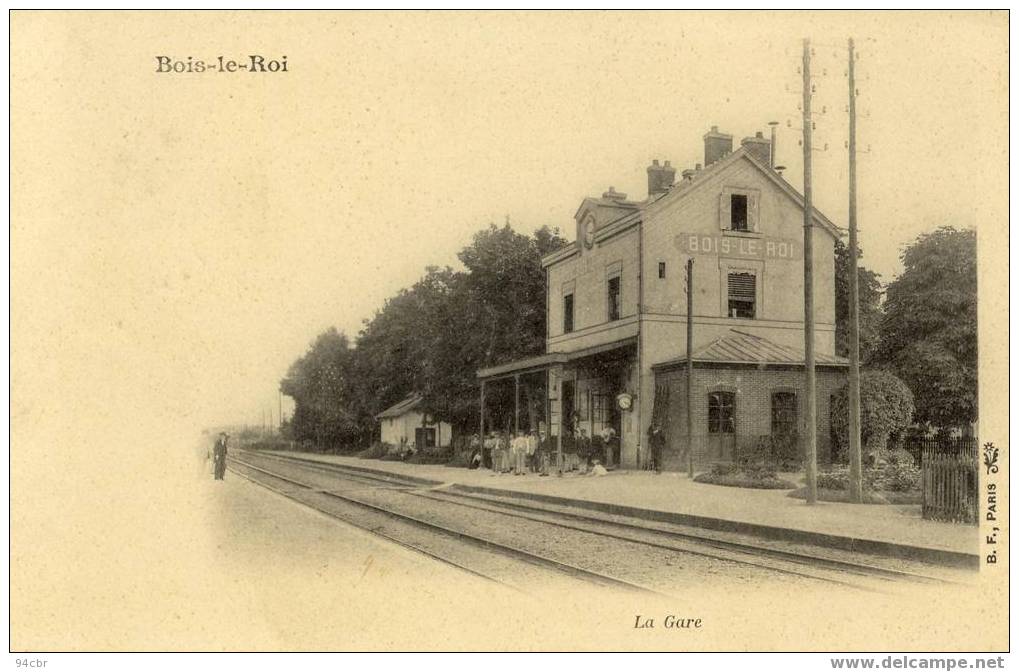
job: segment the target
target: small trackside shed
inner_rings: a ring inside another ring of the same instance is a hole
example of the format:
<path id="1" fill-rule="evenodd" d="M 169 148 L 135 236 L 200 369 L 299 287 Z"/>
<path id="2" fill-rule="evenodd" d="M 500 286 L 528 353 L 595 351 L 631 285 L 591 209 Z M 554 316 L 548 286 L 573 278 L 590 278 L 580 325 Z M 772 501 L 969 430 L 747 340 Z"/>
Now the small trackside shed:
<path id="1" fill-rule="evenodd" d="M 449 424 L 441 422 L 435 422 L 420 410 L 422 395 L 414 393 L 378 414 L 376 418 L 380 423 L 381 441 L 393 445 L 407 444 L 412 445 L 418 450 L 433 447 L 447 447 L 451 444 L 452 430 Z"/>

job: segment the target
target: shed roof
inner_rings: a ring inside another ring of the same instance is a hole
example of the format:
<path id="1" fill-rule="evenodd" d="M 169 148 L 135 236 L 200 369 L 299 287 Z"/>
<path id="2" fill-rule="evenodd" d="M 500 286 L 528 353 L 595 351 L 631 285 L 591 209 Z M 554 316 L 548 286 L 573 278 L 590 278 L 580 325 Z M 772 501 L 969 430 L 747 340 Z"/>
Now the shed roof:
<path id="1" fill-rule="evenodd" d="M 730 329 L 728 334 L 718 338 L 692 354 L 694 363 L 746 364 L 763 365 L 794 365 L 803 366 L 805 362 L 804 351 L 797 348 L 778 344 L 763 337 L 734 329 Z M 831 354 L 815 353 L 815 364 L 825 366 L 848 366 L 848 359 Z M 671 368 L 678 364 L 687 362 L 684 357 L 653 365 L 652 369 Z"/>
<path id="2" fill-rule="evenodd" d="M 396 404 L 384 410 L 375 416 L 378 419 L 389 417 L 397 417 L 415 409 L 422 399 L 421 395 L 417 393 L 413 393 Z"/>

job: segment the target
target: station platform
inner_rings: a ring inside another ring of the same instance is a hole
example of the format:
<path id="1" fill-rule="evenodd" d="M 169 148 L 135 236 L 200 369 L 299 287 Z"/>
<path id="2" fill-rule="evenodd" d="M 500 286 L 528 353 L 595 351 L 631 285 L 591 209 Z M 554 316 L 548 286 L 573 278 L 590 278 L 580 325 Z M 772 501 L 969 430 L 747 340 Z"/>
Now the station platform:
<path id="1" fill-rule="evenodd" d="M 499 474 L 486 469 L 470 469 L 301 452 L 283 452 L 279 455 L 299 457 L 408 478 L 425 485 L 450 487 L 493 495 L 521 498 L 633 517 L 810 544 L 976 569 L 979 563 L 979 539 L 977 526 L 923 520 L 919 505 L 867 505 L 825 502 L 808 505 L 802 500 L 789 497 L 786 490 L 764 490 L 695 483 L 682 473 L 616 470 L 602 476 L 571 474 L 546 476 Z"/>

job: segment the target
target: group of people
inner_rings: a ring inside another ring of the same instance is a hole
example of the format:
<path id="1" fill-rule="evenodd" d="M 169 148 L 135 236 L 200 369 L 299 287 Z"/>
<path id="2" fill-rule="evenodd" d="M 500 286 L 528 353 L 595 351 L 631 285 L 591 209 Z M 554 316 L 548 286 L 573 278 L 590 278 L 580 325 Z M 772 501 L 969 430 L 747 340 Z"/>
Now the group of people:
<path id="1" fill-rule="evenodd" d="M 488 433 L 483 442 L 476 433 L 471 439 L 471 451 L 470 468 L 490 467 L 494 473 L 511 473 L 518 475 L 533 473 L 548 475 L 548 456 L 545 444 L 544 433 L 540 434 L 532 430 L 528 432 L 505 433 L 495 432 Z"/>
<path id="2" fill-rule="evenodd" d="M 613 429 L 608 427 L 594 437 L 589 437 L 586 429 L 575 426 L 573 432 L 563 437 L 563 472 L 578 472 L 584 474 L 596 471 L 600 473 L 605 471 L 605 465 L 609 464 L 611 454 L 614 447 L 615 433 Z"/>
<path id="3" fill-rule="evenodd" d="M 617 439 L 613 428 L 606 428 L 594 439 L 589 438 L 583 428 L 575 427 L 574 432 L 564 435 L 562 442 L 562 465 L 557 462 L 558 450 L 554 442 L 543 432 L 534 431 L 513 433 L 491 432 L 482 440 L 477 434 L 471 437 L 469 468 L 490 468 L 495 474 L 510 473 L 517 475 L 532 473 L 548 476 L 553 467 L 566 473 L 606 473 L 605 466 Z"/>

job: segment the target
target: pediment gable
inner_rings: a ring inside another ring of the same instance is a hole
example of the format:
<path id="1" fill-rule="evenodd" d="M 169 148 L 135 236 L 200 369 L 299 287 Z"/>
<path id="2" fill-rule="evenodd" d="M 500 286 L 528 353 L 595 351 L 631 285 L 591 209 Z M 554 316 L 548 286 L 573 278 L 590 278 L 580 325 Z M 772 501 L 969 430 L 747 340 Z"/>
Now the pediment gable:
<path id="1" fill-rule="evenodd" d="M 717 183 L 717 178 L 723 178 L 727 172 L 735 171 L 741 162 L 751 165 L 757 173 L 761 175 L 781 194 L 802 210 L 804 206 L 804 197 L 793 187 L 772 169 L 762 164 L 743 148 L 741 148 L 712 164 L 698 173 L 693 179 L 680 181 L 670 190 L 646 206 L 648 210 L 662 210 L 676 204 L 710 183 Z M 842 238 L 843 231 L 814 206 L 815 225 L 836 239 Z"/>

